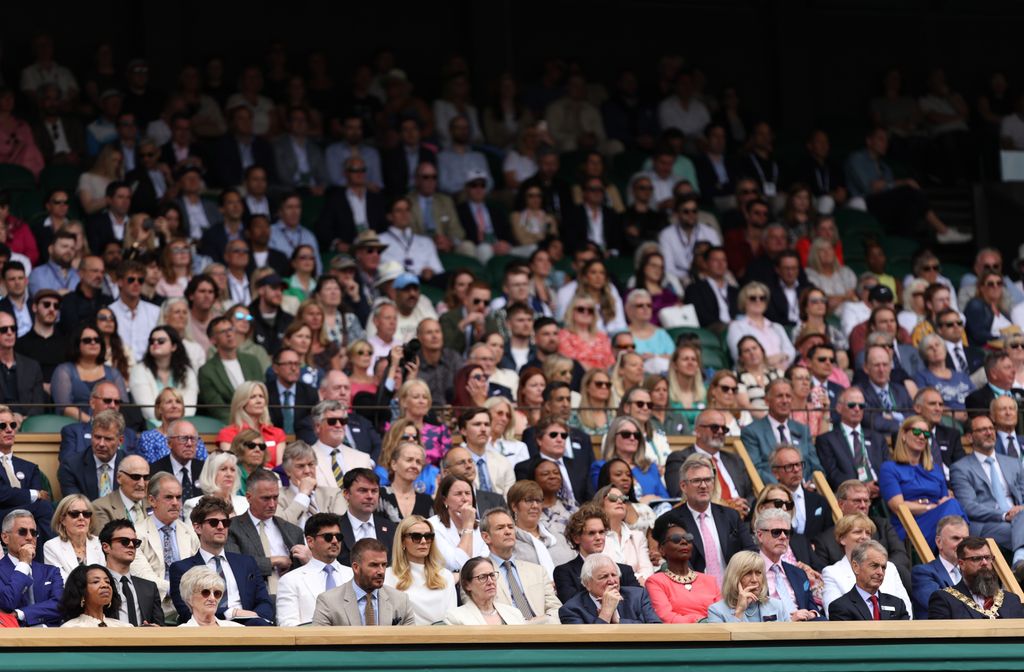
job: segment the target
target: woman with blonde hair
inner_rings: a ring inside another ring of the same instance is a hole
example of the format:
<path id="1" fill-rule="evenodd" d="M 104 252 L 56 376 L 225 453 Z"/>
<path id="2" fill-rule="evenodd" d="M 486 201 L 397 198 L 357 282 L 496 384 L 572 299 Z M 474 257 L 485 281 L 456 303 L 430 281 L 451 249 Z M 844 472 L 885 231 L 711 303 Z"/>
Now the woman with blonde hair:
<path id="1" fill-rule="evenodd" d="M 57 536 L 47 541 L 43 546 L 43 561 L 47 564 L 58 568 L 65 582 L 73 569 L 83 564 L 94 564 L 105 565 L 105 558 L 98 537 L 90 533 L 91 522 L 95 512 L 92 503 L 83 494 L 70 494 L 61 499 L 54 511 L 50 524 Z"/>
<path id="2" fill-rule="evenodd" d="M 420 494 L 426 497 L 426 507 L 430 509 L 430 498 L 435 490 L 439 468 L 426 462 L 425 450 L 419 442 L 419 432 L 412 420 L 405 418 L 400 418 L 391 423 L 382 440 L 382 447 L 375 470 L 380 479 L 381 491 L 381 510 L 385 509 L 385 500 L 393 500 L 394 510 L 384 512 L 396 522 L 411 512 L 418 512 L 422 504 Z M 406 444 L 413 444 L 418 447 L 420 455 L 413 449 L 401 449 Z"/>
<path id="3" fill-rule="evenodd" d="M 91 169 L 80 176 L 76 193 L 86 215 L 98 213 L 106 207 L 106 191 L 109 184 L 117 180 L 123 179 L 124 172 L 123 165 L 123 153 L 112 143 L 104 146 L 100 151 Z"/>
<path id="4" fill-rule="evenodd" d="M 612 385 L 612 393 L 609 405 L 617 406 L 628 391 L 636 387 L 642 386 L 644 379 L 644 362 L 642 357 L 633 351 L 623 350 L 619 355 L 617 360 L 610 373 Z"/>
<path id="5" fill-rule="evenodd" d="M 669 385 L 669 408 L 680 412 L 690 425 L 694 423 L 698 414 L 706 407 L 707 393 L 703 378 L 700 346 L 684 343 L 677 346 L 672 356 L 668 375 Z"/>
<path id="6" fill-rule="evenodd" d="M 350 367 L 349 375 L 351 386 L 351 398 L 355 398 L 358 393 L 365 392 L 376 395 L 378 384 L 373 374 L 372 366 L 373 362 L 373 347 L 366 339 L 357 339 L 348 346 L 347 350 Z"/>
<path id="7" fill-rule="evenodd" d="M 655 320 L 653 295 L 645 289 L 635 289 L 627 296 L 625 309 L 629 324 L 629 330 L 633 337 L 636 352 L 645 358 L 645 370 L 662 374 L 668 369 L 670 356 L 673 352 L 674 346 L 673 340 L 666 330 L 660 327 Z"/>
<path id="8" fill-rule="evenodd" d="M 604 369 L 594 368 L 587 371 L 581 382 L 580 403 L 578 409 L 573 411 L 569 420 L 570 426 L 578 428 L 590 435 L 605 435 L 612 421 L 614 412 L 610 405 L 611 391 L 611 377 Z"/>
<path id="9" fill-rule="evenodd" d="M 400 522 L 395 530 L 390 567 L 386 570 L 384 584 L 406 593 L 413 611 L 416 625 L 431 625 L 443 621 L 445 612 L 458 606 L 454 575 L 447 568 L 435 542 L 435 533 L 427 519 L 421 515 L 409 515 Z"/>
<path id="10" fill-rule="evenodd" d="M 160 255 L 161 279 L 156 285 L 156 294 L 170 298 L 183 297 L 193 273 L 193 261 L 191 244 L 186 238 L 174 238 L 165 245 Z"/>
<path id="11" fill-rule="evenodd" d="M 789 621 L 790 617 L 781 600 L 769 597 L 765 571 L 765 564 L 761 555 L 751 551 L 739 551 L 729 560 L 722 582 L 722 600 L 709 606 L 707 622 L 711 623 Z"/>
<path id="12" fill-rule="evenodd" d="M 796 357 L 796 351 L 783 326 L 765 317 L 770 295 L 768 287 L 762 283 L 754 281 L 747 284 L 739 291 L 737 302 L 740 314 L 730 323 L 726 333 L 726 340 L 731 357 L 735 362 L 739 356 L 739 341 L 746 336 L 753 336 L 762 345 L 769 366 L 785 368 Z"/>
<path id="13" fill-rule="evenodd" d="M 806 273 L 809 282 L 824 292 L 828 300 L 828 309 L 833 312 L 843 301 L 857 301 L 855 290 L 857 283 L 857 275 L 847 266 L 841 265 L 837 258 L 832 241 L 817 237 L 810 245 Z"/>
<path id="14" fill-rule="evenodd" d="M 707 385 L 707 406 L 723 413 L 726 419 L 727 428 L 727 435 L 736 437 L 740 436 L 741 429 L 753 421 L 744 399 L 745 395 L 741 394 L 738 378 L 734 372 L 725 368 L 716 372 L 709 381 Z"/>
<path id="15" fill-rule="evenodd" d="M 837 521 L 833 531 L 835 539 L 844 552 L 844 558 L 824 568 L 822 572 L 825 587 L 822 597 L 822 604 L 827 614 L 830 604 L 835 600 L 850 591 L 857 581 L 852 566 L 851 558 L 856 548 L 862 544 L 871 541 L 877 529 L 875 524 L 866 514 L 852 513 L 844 516 Z M 884 577 L 879 590 L 904 601 L 908 615 L 912 612 L 912 603 L 895 566 L 891 561 L 887 561 L 884 570 Z"/>
<path id="16" fill-rule="evenodd" d="M 419 433 L 420 443 L 425 448 L 427 461 L 437 465 L 451 447 L 452 443 L 451 435 L 447 427 L 443 424 L 434 424 L 426 421 L 426 417 L 430 413 L 432 405 L 432 398 L 429 388 L 425 382 L 419 379 L 414 379 L 404 382 L 398 391 L 397 396 L 400 416 L 411 420 Z"/>
<path id="17" fill-rule="evenodd" d="M 606 369 L 615 363 L 608 334 L 598 329 L 597 306 L 590 296 L 577 293 L 571 300 L 564 317 L 564 327 L 558 332 L 558 354 L 576 359 L 587 369 Z"/>
<path id="18" fill-rule="evenodd" d="M 484 406 L 488 411 L 491 421 L 491 446 L 509 460 L 513 465 L 529 459 L 529 452 L 525 443 L 517 439 L 515 428 L 516 409 L 512 401 L 501 395 L 496 395 L 485 402 Z"/>
<path id="19" fill-rule="evenodd" d="M 192 511 L 203 496 L 210 496 L 219 498 L 225 501 L 232 510 L 234 517 L 244 514 L 249 508 L 248 500 L 244 496 L 237 494 L 239 481 L 237 458 L 232 452 L 212 452 L 204 463 L 199 477 L 196 481 L 200 494 L 184 502 L 183 507 L 183 519 L 188 520 Z"/>
<path id="20" fill-rule="evenodd" d="M 187 300 L 181 297 L 169 298 L 161 305 L 158 325 L 165 325 L 174 329 L 182 342 L 192 368 L 196 371 L 207 361 L 207 354 L 199 344 L 184 337 L 189 331 L 189 324 L 191 316 Z"/>
<path id="21" fill-rule="evenodd" d="M 256 429 L 266 442 L 267 454 L 266 466 L 271 469 L 279 463 L 279 454 L 283 452 L 286 439 L 285 431 L 271 424 L 268 406 L 268 392 L 265 384 L 258 381 L 245 381 L 234 392 L 229 413 L 230 423 L 218 432 L 216 439 L 222 450 L 229 450 L 236 435 L 243 429 Z"/>
<path id="22" fill-rule="evenodd" d="M 639 420 L 629 415 L 620 415 L 613 420 L 604 438 L 602 445 L 602 459 L 593 461 L 590 471 L 591 484 L 595 489 L 601 469 L 605 462 L 613 458 L 619 458 L 629 465 L 634 476 L 636 496 L 642 501 L 648 501 L 652 499 L 668 499 L 669 495 L 661 475 L 657 461 L 648 455 L 647 443 L 643 430 L 644 424 Z"/>

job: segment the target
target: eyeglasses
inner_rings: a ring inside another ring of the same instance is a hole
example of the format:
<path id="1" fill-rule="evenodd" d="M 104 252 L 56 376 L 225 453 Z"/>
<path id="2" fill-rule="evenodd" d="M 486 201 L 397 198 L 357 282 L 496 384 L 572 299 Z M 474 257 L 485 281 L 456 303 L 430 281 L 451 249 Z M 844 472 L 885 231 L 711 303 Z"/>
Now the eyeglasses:
<path id="1" fill-rule="evenodd" d="M 19 424 L 15 421 L 10 422 L 0 422 L 0 431 L 6 431 L 9 429 L 12 431 L 17 431 Z"/>
<path id="2" fill-rule="evenodd" d="M 419 439 L 417 432 L 412 434 L 403 434 L 401 438 L 404 441 L 408 441 L 415 442 Z"/>
<path id="3" fill-rule="evenodd" d="M 989 281 L 984 283 L 984 287 L 991 288 L 1001 287 L 1003 286 L 1001 282 L 993 281 Z"/>
<path id="4" fill-rule="evenodd" d="M 410 533 L 406 533 L 402 536 L 411 539 L 415 543 L 420 543 L 425 540 L 432 542 L 436 535 L 432 532 L 425 533 L 417 532 L 412 532 Z"/>
<path id="5" fill-rule="evenodd" d="M 158 337 L 149 339 L 149 345 L 163 345 L 167 343 L 169 339 L 165 337 Z"/>
<path id="6" fill-rule="evenodd" d="M 42 300 L 37 304 L 45 309 L 55 309 L 59 307 L 59 302 L 55 301 L 47 300 Z"/>
<path id="7" fill-rule="evenodd" d="M 605 498 L 609 501 L 615 503 L 624 503 L 628 501 L 628 498 L 624 495 L 616 495 L 608 494 Z"/>
<path id="8" fill-rule="evenodd" d="M 687 483 L 694 486 L 708 486 L 715 480 L 711 477 L 702 477 L 700 478 L 696 478 L 688 479 Z"/>
<path id="9" fill-rule="evenodd" d="M 488 303 L 489 299 L 479 298 L 473 298 L 472 301 L 472 305 L 483 305 L 487 303 Z"/>
<path id="10" fill-rule="evenodd" d="M 611 381 L 600 381 L 594 380 L 596 381 L 591 381 L 591 384 L 598 388 L 609 389 L 611 388 Z"/>
<path id="11" fill-rule="evenodd" d="M 252 322 L 253 318 L 251 314 L 240 312 L 235 312 L 233 316 L 235 320 L 243 320 Z"/>
<path id="12" fill-rule="evenodd" d="M 777 509 L 784 509 L 788 511 L 794 510 L 795 506 L 794 502 L 779 498 L 774 499 L 765 500 L 764 504 L 771 505 Z"/>
<path id="13" fill-rule="evenodd" d="M 863 410 L 866 408 L 866 404 L 862 402 L 846 402 L 846 407 L 850 409 L 859 409 Z"/>
<path id="14" fill-rule="evenodd" d="M 25 537 L 31 537 L 35 538 L 38 537 L 38 531 L 34 528 L 18 528 L 16 532 L 18 536 Z"/>
<path id="15" fill-rule="evenodd" d="M 927 264 L 929 265 L 922 266 L 921 269 L 923 271 L 936 271 L 940 270 L 940 264 Z"/>
<path id="16" fill-rule="evenodd" d="M 495 581 L 497 580 L 498 574 L 497 572 L 488 573 L 477 575 L 472 577 L 472 580 L 484 584 Z"/>
<path id="17" fill-rule="evenodd" d="M 190 252 L 189 251 L 190 248 L 183 246 L 174 246 L 170 248 L 171 254 L 177 254 Z"/>
<path id="18" fill-rule="evenodd" d="M 133 547 L 137 549 L 141 546 L 142 540 L 136 538 L 120 537 L 115 537 L 111 539 L 111 542 L 119 544 L 126 548 Z"/>
<path id="19" fill-rule="evenodd" d="M 708 423 L 699 425 L 702 428 L 706 428 L 712 433 L 725 433 L 729 430 L 727 426 L 715 423 Z"/>
<path id="20" fill-rule="evenodd" d="M 342 533 L 338 532 L 337 533 L 331 532 L 326 533 L 321 533 L 313 536 L 317 538 L 322 538 L 324 541 L 329 543 L 334 542 L 340 542 L 344 539 Z"/>
<path id="21" fill-rule="evenodd" d="M 631 439 L 635 440 L 639 442 L 643 439 L 643 434 L 639 432 L 630 431 L 626 430 L 618 431 L 618 437 L 625 439 Z"/>
<path id="22" fill-rule="evenodd" d="M 139 480 L 145 481 L 150 478 L 150 474 L 136 474 L 123 471 L 118 472 L 135 482 L 141 481 Z"/>
<path id="23" fill-rule="evenodd" d="M 84 337 L 80 338 L 80 344 L 91 345 L 96 345 L 100 343 L 99 337 Z M 2 333 L 5 328 L 0 326 L 0 333 Z M 9 328 L 14 329 L 14 326 Z"/>
<path id="24" fill-rule="evenodd" d="M 225 592 L 219 589 L 203 589 L 198 592 L 204 598 L 210 598 L 212 594 L 215 599 L 220 600 Z"/>
<path id="25" fill-rule="evenodd" d="M 566 432 L 562 432 L 552 431 L 547 433 L 548 438 L 554 439 L 558 438 L 565 439 L 570 435 Z"/>
<path id="26" fill-rule="evenodd" d="M 910 430 L 912 434 L 916 437 L 922 437 L 926 439 L 926 440 L 930 440 L 932 436 L 931 432 L 927 430 L 914 427 Z"/>
<path id="27" fill-rule="evenodd" d="M 328 418 L 323 418 L 323 422 L 330 426 L 347 426 L 347 418 L 341 417 L 326 417 Z"/>
<path id="28" fill-rule="evenodd" d="M 119 398 L 92 397 L 105 405 L 110 406 L 115 406 L 120 405 L 121 401 Z"/>
<path id="29" fill-rule="evenodd" d="M 777 469 L 787 473 L 791 473 L 802 470 L 804 466 L 804 462 L 800 460 L 800 462 L 783 465 L 776 465 L 771 468 Z"/>
<path id="30" fill-rule="evenodd" d="M 292 366 L 297 367 L 302 364 L 297 360 L 289 360 L 287 361 L 281 361 L 275 362 L 275 365 L 284 367 L 285 366 Z"/>
<path id="31" fill-rule="evenodd" d="M 778 528 L 774 529 L 762 529 L 758 531 L 768 532 L 773 538 L 777 539 L 783 536 L 790 537 L 792 536 L 792 530 L 788 528 Z"/>
<path id="32" fill-rule="evenodd" d="M 113 315 L 100 313 L 102 314 L 97 314 L 95 319 L 99 322 L 106 322 L 113 321 L 114 319 Z"/>
<path id="33" fill-rule="evenodd" d="M 182 442 L 187 444 L 194 443 L 198 443 L 199 437 L 196 435 L 176 435 L 168 438 Z"/>
<path id="34" fill-rule="evenodd" d="M 69 510 L 66 514 L 69 518 L 76 519 L 83 518 L 87 520 L 92 518 L 94 512 L 87 510 Z"/>
<path id="35" fill-rule="evenodd" d="M 693 539 L 693 535 L 686 533 L 680 534 L 674 534 L 667 537 L 665 541 L 675 544 L 686 543 L 691 543 Z"/>
<path id="36" fill-rule="evenodd" d="M 984 555 L 980 556 L 966 556 L 961 559 L 965 562 L 990 563 L 994 562 L 994 556 L 990 555 Z"/>
<path id="37" fill-rule="evenodd" d="M 123 279 L 126 284 L 144 284 L 144 278 L 140 276 L 127 276 L 123 278 Z"/>
<path id="38" fill-rule="evenodd" d="M 575 308 L 575 312 L 585 314 L 594 314 L 595 311 L 593 307 L 585 306 L 578 306 Z"/>
<path id="39" fill-rule="evenodd" d="M 68 199 L 56 199 L 51 201 L 51 204 L 57 206 L 66 205 L 70 204 Z"/>
<path id="40" fill-rule="evenodd" d="M 257 449 L 261 451 L 265 451 L 267 449 L 267 445 L 262 442 L 250 441 L 252 442 L 243 442 L 242 444 L 245 448 L 250 450 Z"/>
<path id="41" fill-rule="evenodd" d="M 15 333 L 17 332 L 17 327 L 14 325 L 7 325 L 5 326 L 0 326 L 0 334 Z"/>
<path id="42" fill-rule="evenodd" d="M 216 528 L 222 527 L 226 529 L 230 527 L 231 523 L 230 519 L 226 518 L 208 518 L 203 521 L 203 523 L 211 527 Z"/>
<path id="43" fill-rule="evenodd" d="M 768 298 L 764 295 L 757 294 L 759 295 L 751 295 L 747 297 L 747 301 L 761 302 L 765 302 Z"/>
<path id="44" fill-rule="evenodd" d="M 813 297 L 808 299 L 808 304 L 827 304 L 827 299 L 820 297 Z"/>
<path id="45" fill-rule="evenodd" d="M 642 409 L 647 408 L 653 408 L 653 404 L 651 401 L 637 400 L 629 402 L 633 405 L 637 407 Z"/>

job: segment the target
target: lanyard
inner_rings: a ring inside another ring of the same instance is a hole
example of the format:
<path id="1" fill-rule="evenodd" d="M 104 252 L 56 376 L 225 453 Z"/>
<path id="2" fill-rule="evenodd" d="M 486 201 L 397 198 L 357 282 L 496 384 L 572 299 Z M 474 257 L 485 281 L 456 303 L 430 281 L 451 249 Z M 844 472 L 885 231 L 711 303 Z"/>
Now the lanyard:
<path id="1" fill-rule="evenodd" d="M 758 158 L 756 154 L 752 153 L 750 156 L 752 162 L 759 176 L 762 185 L 769 183 L 774 184 L 777 182 L 778 174 L 778 165 L 773 161 L 771 162 L 772 172 L 772 180 L 768 181 L 762 169 Z"/>

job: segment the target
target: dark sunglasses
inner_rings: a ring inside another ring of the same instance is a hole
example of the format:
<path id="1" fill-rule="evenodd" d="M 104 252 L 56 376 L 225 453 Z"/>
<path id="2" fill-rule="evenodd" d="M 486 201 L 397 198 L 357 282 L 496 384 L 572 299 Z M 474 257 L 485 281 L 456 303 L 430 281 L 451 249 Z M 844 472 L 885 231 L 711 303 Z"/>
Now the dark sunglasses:
<path id="1" fill-rule="evenodd" d="M 142 480 L 147 480 L 150 478 L 150 474 L 138 474 L 123 471 L 118 472 L 136 482 Z"/>
<path id="2" fill-rule="evenodd" d="M 779 528 L 777 529 L 769 529 L 771 530 L 764 529 L 759 531 L 768 532 L 773 538 L 777 539 L 783 536 L 790 537 L 792 536 L 792 530 L 788 528 Z"/>
<path id="3" fill-rule="evenodd" d="M 0 422 L 0 431 L 5 431 L 9 429 L 12 431 L 17 431 L 19 424 L 15 421 L 10 422 Z"/>
<path id="4" fill-rule="evenodd" d="M 264 452 L 267 448 L 267 445 L 265 443 L 253 441 L 243 442 L 243 446 L 248 449 L 258 449 Z"/>
<path id="5" fill-rule="evenodd" d="M 140 276 L 128 276 L 123 279 L 126 284 L 144 284 L 144 278 Z"/>
<path id="6" fill-rule="evenodd" d="M 219 589 L 203 589 L 198 593 L 204 598 L 208 598 L 212 595 L 215 599 L 220 600 L 225 592 Z"/>
<path id="7" fill-rule="evenodd" d="M 738 386 L 731 386 L 719 384 L 719 389 L 727 393 L 737 393 L 739 389 Z"/>
<path id="8" fill-rule="evenodd" d="M 225 519 L 215 518 L 207 518 L 202 522 L 212 527 L 217 528 L 222 527 L 226 529 L 230 527 L 231 523 L 230 519 L 226 518 Z"/>
<path id="9" fill-rule="evenodd" d="M 918 428 L 911 428 L 911 433 L 916 437 L 922 437 L 929 440 L 931 439 L 932 435 L 930 431 Z"/>
<path id="10" fill-rule="evenodd" d="M 125 537 L 115 537 L 111 539 L 112 542 L 121 544 L 124 548 L 133 547 L 137 549 L 142 545 L 142 540 L 135 538 L 136 539 Z"/>
<path id="11" fill-rule="evenodd" d="M 47 300 L 41 300 L 38 305 L 45 309 L 55 309 L 59 307 L 59 302 L 55 301 Z"/>
<path id="12" fill-rule="evenodd" d="M 584 306 L 577 306 L 574 311 L 578 313 L 589 314 L 594 314 L 595 312 L 594 307 Z"/>
<path id="13" fill-rule="evenodd" d="M 639 441 L 643 440 L 643 434 L 640 432 L 635 432 L 626 430 L 618 431 L 618 437 L 625 439 L 634 439 L 639 442 Z"/>
<path id="14" fill-rule="evenodd" d="M 562 432 L 552 431 L 547 433 L 547 436 L 552 439 L 559 438 L 566 439 L 570 435 L 566 432 Z"/>
<path id="15" fill-rule="evenodd" d="M 415 532 L 405 534 L 402 536 L 411 539 L 415 543 L 420 543 L 425 540 L 432 542 L 436 535 L 432 532 L 425 533 Z"/>
<path id="16" fill-rule="evenodd" d="M 947 328 L 955 326 L 962 327 L 964 323 L 960 320 L 955 320 L 957 321 L 942 322 L 939 327 Z"/>
<path id="17" fill-rule="evenodd" d="M 16 532 L 19 536 L 24 537 L 38 537 L 38 533 L 37 529 L 33 528 L 18 528 Z"/>
<path id="18" fill-rule="evenodd" d="M 600 388 L 609 389 L 611 388 L 611 381 L 590 381 L 593 385 Z"/>
<path id="19" fill-rule="evenodd" d="M 334 542 L 340 542 L 344 539 L 342 533 L 338 532 L 336 533 L 331 532 L 327 533 L 322 533 L 313 536 L 320 538 L 329 543 Z"/>
<path id="20" fill-rule="evenodd" d="M 167 343 L 169 339 L 165 337 L 158 337 L 149 339 L 149 345 L 163 345 Z"/>
<path id="21" fill-rule="evenodd" d="M 69 517 L 75 519 L 81 518 L 90 519 L 93 517 L 93 512 L 86 510 L 70 510 L 65 514 Z"/>
<path id="22" fill-rule="evenodd" d="M 774 506 L 774 508 L 783 509 L 787 511 L 791 511 L 795 509 L 795 504 L 791 501 L 779 498 L 775 499 L 765 500 L 764 504 L 769 504 Z"/>
<path id="23" fill-rule="evenodd" d="M 324 422 L 331 426 L 347 426 L 347 418 L 341 417 L 331 417 L 329 418 L 324 418 Z"/>
<path id="24" fill-rule="evenodd" d="M 649 401 L 636 400 L 629 403 L 636 406 L 640 408 L 653 408 L 653 403 Z"/>
<path id="25" fill-rule="evenodd" d="M 81 344 L 91 345 L 95 345 L 100 343 L 100 339 L 97 337 L 83 337 L 79 339 Z M 4 328 L 0 326 L 0 332 L 2 332 Z"/>
<path id="26" fill-rule="evenodd" d="M 106 405 L 111 406 L 115 406 L 120 405 L 121 401 L 119 398 L 110 398 L 94 397 Z"/>
<path id="27" fill-rule="evenodd" d="M 835 363 L 835 358 L 833 357 L 816 357 L 815 360 L 816 361 L 820 363 Z"/>
<path id="28" fill-rule="evenodd" d="M 729 430 L 727 426 L 715 423 L 706 423 L 699 426 L 708 429 L 712 433 L 725 433 Z"/>
<path id="29" fill-rule="evenodd" d="M 681 534 L 674 534 L 667 537 L 666 541 L 674 544 L 687 543 L 691 543 L 693 539 L 692 535 L 688 533 Z"/>
<path id="30" fill-rule="evenodd" d="M 866 409 L 866 403 L 860 402 L 846 402 L 846 407 L 850 409 L 859 409 L 863 410 Z"/>
<path id="31" fill-rule="evenodd" d="M 765 302 L 768 298 L 764 295 L 752 295 L 747 297 L 747 301 L 760 302 Z"/>
<path id="32" fill-rule="evenodd" d="M 0 326 L 0 334 L 15 333 L 17 332 L 17 327 L 13 325 L 6 325 L 4 326 Z"/>

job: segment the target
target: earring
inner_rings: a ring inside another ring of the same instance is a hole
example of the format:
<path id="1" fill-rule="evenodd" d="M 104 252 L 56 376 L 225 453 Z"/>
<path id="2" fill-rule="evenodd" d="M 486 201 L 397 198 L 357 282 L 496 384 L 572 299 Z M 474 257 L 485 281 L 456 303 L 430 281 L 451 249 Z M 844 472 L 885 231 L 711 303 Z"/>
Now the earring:
<path id="1" fill-rule="evenodd" d="M 85 602 L 84 597 L 83 597 L 80 602 L 80 607 L 83 608 L 85 607 Z"/>

